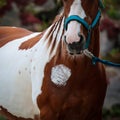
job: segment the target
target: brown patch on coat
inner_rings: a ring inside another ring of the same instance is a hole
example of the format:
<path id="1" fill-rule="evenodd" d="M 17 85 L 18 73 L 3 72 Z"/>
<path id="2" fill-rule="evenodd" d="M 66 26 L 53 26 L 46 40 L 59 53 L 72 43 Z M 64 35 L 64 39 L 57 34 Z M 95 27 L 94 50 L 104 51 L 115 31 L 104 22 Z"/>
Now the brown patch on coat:
<path id="1" fill-rule="evenodd" d="M 2 47 L 6 44 L 10 42 L 19 38 L 21 38 L 28 35 L 32 34 L 32 32 L 28 30 L 21 28 L 6 27 L 5 27 L 0 27 L 0 47 Z"/>
<path id="2" fill-rule="evenodd" d="M 19 49 L 23 50 L 24 49 L 29 49 L 33 47 L 42 37 L 44 33 L 43 31 L 42 33 L 41 33 L 35 37 L 28 40 L 24 42 L 20 45 Z"/>

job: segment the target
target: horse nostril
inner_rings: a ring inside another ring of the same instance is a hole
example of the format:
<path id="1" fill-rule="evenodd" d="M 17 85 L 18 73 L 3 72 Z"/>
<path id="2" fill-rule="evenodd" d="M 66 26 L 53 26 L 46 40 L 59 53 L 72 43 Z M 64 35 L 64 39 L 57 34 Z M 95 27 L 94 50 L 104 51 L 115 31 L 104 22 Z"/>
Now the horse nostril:
<path id="1" fill-rule="evenodd" d="M 80 42 L 79 40 L 80 43 L 83 42 L 84 38 L 83 34 L 78 33 L 79 38 L 80 36 Z"/>

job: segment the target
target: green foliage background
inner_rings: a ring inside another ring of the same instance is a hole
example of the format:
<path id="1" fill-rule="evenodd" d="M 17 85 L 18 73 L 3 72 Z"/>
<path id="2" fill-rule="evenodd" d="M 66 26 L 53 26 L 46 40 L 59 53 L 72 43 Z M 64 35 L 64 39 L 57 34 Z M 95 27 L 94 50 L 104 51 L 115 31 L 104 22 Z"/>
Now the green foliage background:
<path id="1" fill-rule="evenodd" d="M 5 4 L 6 6 L 6 0 L 0 0 L 0 8 L 4 6 Z"/>
<path id="2" fill-rule="evenodd" d="M 105 8 L 106 6 L 106 11 L 109 17 L 111 17 L 111 18 L 119 20 L 120 18 L 120 0 L 104 0 Z"/>

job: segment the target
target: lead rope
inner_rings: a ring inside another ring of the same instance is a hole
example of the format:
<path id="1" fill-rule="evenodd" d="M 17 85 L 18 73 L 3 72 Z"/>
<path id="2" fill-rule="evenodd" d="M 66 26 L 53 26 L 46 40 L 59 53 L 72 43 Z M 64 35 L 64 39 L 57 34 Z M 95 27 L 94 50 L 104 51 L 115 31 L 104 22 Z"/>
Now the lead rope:
<path id="1" fill-rule="evenodd" d="M 92 64 L 95 65 L 96 65 L 97 62 L 99 62 L 105 65 L 115 67 L 120 67 L 120 64 L 114 63 L 107 60 L 103 60 L 95 56 L 87 49 L 83 50 L 84 55 L 85 55 L 91 59 L 92 60 Z"/>

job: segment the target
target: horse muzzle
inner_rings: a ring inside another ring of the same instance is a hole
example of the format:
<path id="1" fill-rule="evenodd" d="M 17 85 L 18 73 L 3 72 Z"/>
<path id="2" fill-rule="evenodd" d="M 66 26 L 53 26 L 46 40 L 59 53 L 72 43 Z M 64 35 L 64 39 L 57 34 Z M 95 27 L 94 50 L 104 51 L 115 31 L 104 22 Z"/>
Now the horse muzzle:
<path id="1" fill-rule="evenodd" d="M 79 41 L 70 43 L 67 43 L 66 37 L 65 35 L 64 40 L 66 44 L 68 53 L 72 55 L 81 54 L 84 49 L 85 42 L 85 38 L 84 35 L 78 33 L 78 35 L 80 39 Z"/>

